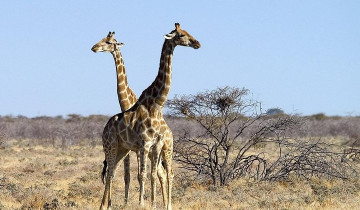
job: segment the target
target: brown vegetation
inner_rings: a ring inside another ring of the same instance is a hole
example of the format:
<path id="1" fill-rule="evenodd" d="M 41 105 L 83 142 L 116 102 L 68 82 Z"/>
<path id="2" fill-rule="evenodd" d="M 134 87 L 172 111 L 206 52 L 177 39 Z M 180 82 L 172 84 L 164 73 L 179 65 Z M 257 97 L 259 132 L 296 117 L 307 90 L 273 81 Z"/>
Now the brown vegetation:
<path id="1" fill-rule="evenodd" d="M 103 154 L 101 146 L 94 147 L 73 145 L 64 150 L 59 147 L 48 145 L 33 146 L 32 140 L 8 140 L 8 145 L 5 149 L 1 149 L 0 182 L 0 209 L 98 209 L 103 191 L 103 187 L 100 176 L 102 166 Z M 176 173 L 173 194 L 173 209 L 296 209 L 300 206 L 306 209 L 330 208 L 335 209 L 356 209 L 360 203 L 360 179 L 343 180 L 335 179 L 312 178 L 308 180 L 292 177 L 285 181 L 255 181 L 246 177 L 237 179 L 224 187 L 215 186 L 205 181 L 184 180 L 180 168 L 175 167 Z M 113 209 L 124 209 L 123 201 L 124 195 L 123 171 L 118 168 L 113 191 Z M 130 203 L 127 209 L 140 209 L 137 203 L 138 197 L 138 185 L 136 177 L 136 164 L 134 156 L 132 156 Z M 146 191 L 147 205 L 149 203 L 150 190 Z M 159 198 L 156 205 L 161 209 L 163 204 Z M 80 144 L 85 145 L 86 141 Z M 146 189 L 151 189 L 148 185 Z"/>
<path id="2" fill-rule="evenodd" d="M 102 150 L 100 137 L 103 127 L 107 120 L 108 116 L 93 116 L 85 117 L 77 115 L 64 117 L 41 117 L 33 118 L 5 116 L 0 117 L 0 209 L 98 209 L 103 191 L 103 187 L 100 176 L 104 156 Z M 286 179 L 265 179 L 258 181 L 248 176 L 240 176 L 222 187 L 215 185 L 208 179 L 189 178 L 187 171 L 182 169 L 180 163 L 175 163 L 175 175 L 173 193 L 173 209 L 296 209 L 300 206 L 304 209 L 356 209 L 360 204 L 360 181 L 357 175 L 345 179 L 331 178 L 324 176 L 299 176 L 295 173 L 286 173 Z M 287 163 L 286 157 L 303 161 L 298 163 L 306 163 L 309 150 L 319 160 L 336 158 L 336 163 L 341 163 L 342 159 L 351 165 L 353 169 L 358 170 L 360 161 L 359 156 L 360 117 L 342 117 L 310 116 L 299 118 L 303 123 L 301 129 L 291 130 L 290 139 L 300 139 L 305 141 L 290 143 L 301 144 L 301 149 L 293 153 L 291 147 L 297 145 L 284 145 L 282 159 L 270 151 L 278 151 L 273 144 L 260 143 L 246 151 L 250 155 L 259 153 L 261 158 L 265 158 L 272 164 L 283 166 Z M 201 133 L 203 128 L 195 123 L 184 118 L 174 117 L 168 117 L 167 121 L 177 138 L 183 136 L 184 130 L 188 130 L 191 135 Z M 124 196 L 123 171 L 118 168 L 113 191 L 113 209 L 124 209 Z M 138 183 L 136 177 L 136 161 L 133 154 L 131 166 L 131 187 L 129 209 L 138 209 Z M 329 158 L 323 148 L 329 149 L 336 152 Z M 285 170 L 273 170 L 269 175 L 278 173 L 289 172 Z M 147 205 L 149 200 L 150 191 L 146 190 Z M 243 138 L 248 138 L 251 133 L 244 132 Z M 157 206 L 162 209 L 162 202 L 158 199 Z M 249 165 L 249 170 L 257 169 L 255 165 Z M 272 116 L 267 119 L 277 120 L 277 116 Z M 224 100 L 218 103 L 225 104 L 230 101 Z"/>

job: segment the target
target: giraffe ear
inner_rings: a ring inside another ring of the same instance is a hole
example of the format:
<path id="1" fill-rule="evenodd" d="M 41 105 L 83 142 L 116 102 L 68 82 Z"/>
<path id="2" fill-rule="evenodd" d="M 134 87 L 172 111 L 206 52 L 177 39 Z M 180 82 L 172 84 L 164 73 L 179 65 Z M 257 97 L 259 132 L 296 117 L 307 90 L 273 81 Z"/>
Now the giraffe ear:
<path id="1" fill-rule="evenodd" d="M 175 37 L 175 33 L 168 33 L 170 34 L 165 34 L 164 37 L 166 39 L 171 39 Z"/>
<path id="2" fill-rule="evenodd" d="M 119 47 L 124 46 L 124 43 L 120 42 L 121 43 L 117 43 L 117 44 Z"/>

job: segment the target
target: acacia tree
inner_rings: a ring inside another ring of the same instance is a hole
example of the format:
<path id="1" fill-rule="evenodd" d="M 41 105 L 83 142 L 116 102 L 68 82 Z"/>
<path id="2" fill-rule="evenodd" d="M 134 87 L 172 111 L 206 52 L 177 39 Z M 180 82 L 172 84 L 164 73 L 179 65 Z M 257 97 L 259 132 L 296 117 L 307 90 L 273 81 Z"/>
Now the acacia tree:
<path id="1" fill-rule="evenodd" d="M 213 184 L 225 185 L 231 180 L 243 175 L 252 167 L 256 166 L 258 170 L 256 175 L 259 176 L 266 172 L 266 161 L 262 158 L 262 154 L 250 154 L 249 150 L 259 144 L 265 142 L 275 135 L 280 138 L 288 128 L 300 124 L 296 119 L 290 116 L 285 116 L 275 119 L 266 118 L 261 112 L 261 104 L 249 98 L 249 91 L 246 89 L 227 87 L 223 87 L 211 91 L 207 91 L 193 95 L 176 97 L 167 103 L 170 115 L 180 117 L 186 117 L 188 120 L 196 122 L 201 127 L 196 134 L 188 130 L 184 130 L 183 135 L 179 136 L 175 141 L 174 151 L 175 151 L 174 159 L 181 163 L 181 167 L 190 171 L 195 172 L 200 176 L 204 176 L 211 179 Z"/>

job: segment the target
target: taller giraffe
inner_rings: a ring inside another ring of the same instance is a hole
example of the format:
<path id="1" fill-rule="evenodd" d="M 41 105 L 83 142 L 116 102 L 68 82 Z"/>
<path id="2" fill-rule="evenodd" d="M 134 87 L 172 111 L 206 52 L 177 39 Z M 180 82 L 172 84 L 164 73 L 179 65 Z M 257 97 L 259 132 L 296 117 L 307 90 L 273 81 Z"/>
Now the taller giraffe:
<path id="1" fill-rule="evenodd" d="M 117 78 L 117 88 L 118 98 L 122 113 L 134 105 L 137 100 L 137 98 L 135 94 L 129 86 L 127 80 L 124 61 L 119 47 L 123 46 L 123 43 L 120 43 L 114 38 L 115 32 L 109 32 L 107 36 L 101 40 L 92 47 L 92 52 L 110 52 L 113 56 L 115 63 Z M 130 155 L 128 154 L 124 159 L 124 171 L 125 193 L 125 203 L 127 203 L 129 196 L 130 174 Z M 158 175 L 161 185 L 164 205 L 166 206 L 167 200 L 165 186 L 166 175 L 163 166 L 159 165 Z M 169 139 L 164 142 L 168 144 L 173 141 L 172 133 L 169 128 L 164 132 L 168 133 Z M 138 163 L 138 172 L 139 170 L 139 155 L 137 155 Z M 105 159 L 104 163 L 104 167 L 106 167 L 107 163 Z"/>
<path id="2" fill-rule="evenodd" d="M 139 151 L 140 155 L 140 198 L 140 205 L 144 206 L 144 189 L 146 170 L 146 160 L 150 150 L 152 151 L 151 172 L 151 191 L 152 205 L 154 206 L 156 181 L 155 180 L 160 152 L 163 158 L 166 170 L 167 178 L 167 209 L 171 209 L 172 167 L 172 144 L 168 146 L 163 142 L 167 137 L 164 132 L 167 126 L 163 117 L 162 110 L 170 88 L 171 80 L 171 67 L 173 51 L 177 45 L 188 46 L 198 50 L 200 43 L 184 30 L 180 29 L 180 26 L 177 22 L 173 31 L 166 35 L 162 50 L 158 75 L 155 80 L 141 95 L 139 99 L 134 106 L 125 112 L 116 115 L 110 118 L 103 132 L 103 143 L 105 158 L 108 163 L 105 190 L 100 209 L 111 206 L 111 187 L 113 175 L 119 161 L 125 157 L 130 150 Z"/>

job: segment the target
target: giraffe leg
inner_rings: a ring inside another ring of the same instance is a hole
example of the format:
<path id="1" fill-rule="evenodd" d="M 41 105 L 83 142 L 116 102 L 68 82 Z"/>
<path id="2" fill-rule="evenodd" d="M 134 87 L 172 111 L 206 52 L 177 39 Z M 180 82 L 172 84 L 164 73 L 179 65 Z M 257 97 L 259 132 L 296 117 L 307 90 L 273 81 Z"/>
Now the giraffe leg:
<path id="1" fill-rule="evenodd" d="M 163 199 L 164 206 L 166 207 L 167 205 L 166 186 L 166 174 L 163 166 L 161 163 L 161 157 L 160 157 L 158 162 L 158 170 L 157 175 L 160 182 Z M 140 153 L 138 152 L 136 152 L 137 157 L 138 169 L 138 174 L 137 179 L 138 177 L 138 181 L 140 184 Z M 150 160 L 152 157 L 151 153 L 148 154 Z"/>
<path id="2" fill-rule="evenodd" d="M 107 205 L 107 209 L 111 209 L 111 189 L 112 183 L 117 166 L 119 161 L 125 157 L 128 154 L 129 150 L 123 148 L 119 148 L 118 149 L 117 144 L 111 147 L 110 146 L 110 151 L 107 155 L 106 153 L 106 158 L 108 165 L 105 182 L 105 188 L 103 197 L 100 209 L 106 209 Z"/>
<path id="3" fill-rule="evenodd" d="M 159 158 L 161 150 L 162 145 L 159 143 L 155 145 L 154 145 L 152 149 L 151 166 L 151 196 L 152 208 L 155 209 L 156 207 L 156 180 L 158 168 Z"/>
<path id="4" fill-rule="evenodd" d="M 138 171 L 138 176 L 137 176 L 139 184 L 140 184 L 140 153 L 138 150 L 136 153 L 137 157 Z"/>
<path id="5" fill-rule="evenodd" d="M 125 204 L 127 204 L 129 198 L 129 194 L 130 178 L 130 154 L 128 154 L 124 159 L 124 174 L 125 190 Z"/>
<path id="6" fill-rule="evenodd" d="M 158 169 L 158 173 L 157 173 L 161 186 L 162 193 L 163 197 L 163 201 L 165 208 L 167 205 L 166 186 L 166 174 L 164 168 L 161 163 L 161 158 L 159 158 Z M 138 176 L 137 176 L 139 184 L 140 184 L 140 153 L 138 152 L 136 152 L 137 157 L 138 169 Z M 151 153 L 148 154 L 150 160 L 152 157 Z"/>
<path id="7" fill-rule="evenodd" d="M 149 151 L 149 148 L 144 147 L 146 148 L 140 148 L 140 171 L 139 175 L 140 193 L 139 201 L 141 206 L 144 206 L 144 191 L 146 175 L 146 167 L 147 159 Z"/>
<path id="8" fill-rule="evenodd" d="M 111 183 L 111 177 L 112 177 L 115 165 L 115 158 L 114 156 L 108 148 L 104 148 L 105 154 L 105 159 L 104 163 L 107 162 L 107 168 L 106 173 L 104 173 L 104 169 L 106 169 L 105 165 L 104 164 L 103 175 L 105 175 L 105 186 L 104 193 L 101 204 L 100 209 L 101 210 L 103 210 L 107 208 L 107 205 L 109 201 L 109 194 Z M 104 181 L 104 178 L 103 179 Z"/>
<path id="9" fill-rule="evenodd" d="M 108 193 L 110 186 L 110 178 L 108 178 L 109 174 L 108 172 L 106 175 L 105 182 L 105 186 L 104 193 L 101 204 L 100 209 L 101 210 L 105 210 L 106 208 L 106 203 L 108 203 Z"/>
<path id="10" fill-rule="evenodd" d="M 165 170 L 162 164 L 161 163 L 161 156 L 159 159 L 157 175 L 160 182 L 163 199 L 163 201 L 165 208 L 167 205 L 167 200 L 166 179 L 166 175 Z"/>
<path id="11" fill-rule="evenodd" d="M 161 152 L 164 161 L 167 178 L 167 210 L 171 210 L 172 208 L 171 196 L 172 194 L 172 183 L 173 179 L 172 162 L 172 150 L 173 152 L 172 145 L 171 146 L 170 148 L 163 148 L 162 153 Z"/>
<path id="12" fill-rule="evenodd" d="M 101 203 L 100 210 L 107 209 L 111 208 L 111 187 L 115 169 L 116 168 L 116 164 L 114 159 L 111 159 L 107 158 L 108 160 L 108 167 L 105 180 L 105 188 L 103 198 Z"/>

